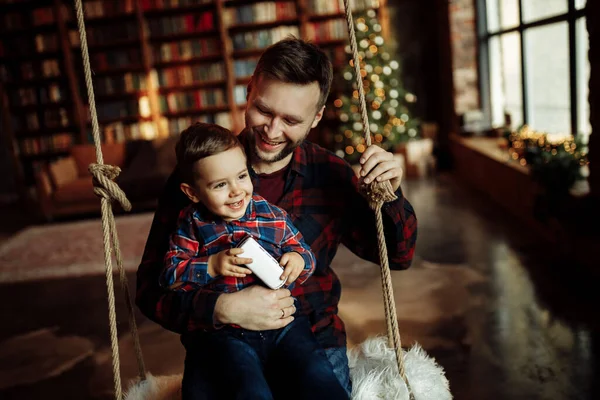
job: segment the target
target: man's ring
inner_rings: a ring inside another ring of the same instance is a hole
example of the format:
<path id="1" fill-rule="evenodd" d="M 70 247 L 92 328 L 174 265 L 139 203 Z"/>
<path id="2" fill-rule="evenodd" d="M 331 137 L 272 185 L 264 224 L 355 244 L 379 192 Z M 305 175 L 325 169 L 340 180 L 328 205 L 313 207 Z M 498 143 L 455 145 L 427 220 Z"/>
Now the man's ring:
<path id="1" fill-rule="evenodd" d="M 285 317 L 285 313 L 284 309 L 281 309 L 281 315 L 280 319 L 283 319 Z"/>

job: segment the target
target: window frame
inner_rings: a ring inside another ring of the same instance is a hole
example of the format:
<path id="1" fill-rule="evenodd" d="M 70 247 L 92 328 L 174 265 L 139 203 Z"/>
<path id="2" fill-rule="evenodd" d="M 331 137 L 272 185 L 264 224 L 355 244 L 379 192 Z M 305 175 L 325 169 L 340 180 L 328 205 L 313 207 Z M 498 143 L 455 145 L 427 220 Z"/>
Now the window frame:
<path id="1" fill-rule="evenodd" d="M 520 42 L 522 93 L 522 106 L 523 124 L 529 124 L 528 96 L 527 89 L 528 79 L 526 71 L 527 65 L 525 50 L 526 42 L 523 34 L 529 29 L 564 22 L 568 22 L 569 64 L 570 106 L 571 115 L 570 122 L 571 134 L 575 135 L 579 133 L 579 111 L 577 83 L 578 76 L 577 69 L 577 45 L 576 24 L 577 20 L 583 17 L 587 18 L 587 1 L 585 7 L 577 10 L 575 4 L 576 0 L 568 0 L 568 9 L 566 13 L 556 15 L 525 23 L 523 19 L 523 0 L 517 0 L 519 13 L 518 25 L 505 29 L 501 28 L 492 32 L 488 32 L 487 15 L 487 0 L 476 0 L 478 51 L 477 58 L 479 62 L 478 68 L 481 108 L 491 126 L 492 112 L 491 95 L 489 41 L 493 37 L 515 32 L 519 32 Z"/>

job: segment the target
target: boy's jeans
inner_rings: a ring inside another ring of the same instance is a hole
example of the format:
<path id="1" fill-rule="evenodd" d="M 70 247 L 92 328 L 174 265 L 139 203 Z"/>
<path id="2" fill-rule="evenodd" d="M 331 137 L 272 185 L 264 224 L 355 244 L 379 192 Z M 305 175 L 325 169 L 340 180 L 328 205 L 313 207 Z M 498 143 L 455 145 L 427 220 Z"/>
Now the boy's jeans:
<path id="1" fill-rule="evenodd" d="M 258 400 L 289 399 L 349 399 L 346 388 L 341 386 L 325 353 L 316 340 L 305 317 L 299 317 L 283 329 L 266 331 L 250 331 L 239 328 L 226 327 L 215 333 L 200 333 L 188 336 L 182 340 L 187 351 L 182 389 L 182 400 L 195 399 L 247 399 Z M 339 353 L 335 353 L 335 358 L 339 360 Z"/>

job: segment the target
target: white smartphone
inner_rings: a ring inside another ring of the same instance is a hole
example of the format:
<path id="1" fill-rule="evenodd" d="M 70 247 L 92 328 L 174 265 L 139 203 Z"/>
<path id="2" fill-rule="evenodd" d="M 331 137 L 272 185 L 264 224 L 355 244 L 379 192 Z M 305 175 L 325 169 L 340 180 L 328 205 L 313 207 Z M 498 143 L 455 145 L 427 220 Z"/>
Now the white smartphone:
<path id="1" fill-rule="evenodd" d="M 281 280 L 280 277 L 283 271 L 283 269 L 274 257 L 273 257 L 251 236 L 247 236 L 236 246 L 245 250 L 241 256 L 244 257 L 252 258 L 253 262 L 245 265 L 271 289 L 280 289 L 286 282 L 286 280 Z"/>

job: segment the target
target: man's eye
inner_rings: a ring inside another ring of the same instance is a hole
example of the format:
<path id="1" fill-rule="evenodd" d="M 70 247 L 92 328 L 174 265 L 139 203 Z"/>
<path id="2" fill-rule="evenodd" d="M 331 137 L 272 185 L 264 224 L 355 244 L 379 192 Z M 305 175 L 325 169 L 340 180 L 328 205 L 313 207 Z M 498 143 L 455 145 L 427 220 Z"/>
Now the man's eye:
<path id="1" fill-rule="evenodd" d="M 266 115 L 270 115 L 270 112 L 261 108 L 257 108 L 260 113 Z"/>
<path id="2" fill-rule="evenodd" d="M 297 123 L 296 121 L 288 120 L 290 119 L 286 119 L 284 120 L 287 125 L 296 125 Z"/>

